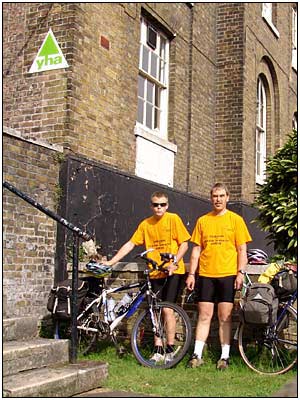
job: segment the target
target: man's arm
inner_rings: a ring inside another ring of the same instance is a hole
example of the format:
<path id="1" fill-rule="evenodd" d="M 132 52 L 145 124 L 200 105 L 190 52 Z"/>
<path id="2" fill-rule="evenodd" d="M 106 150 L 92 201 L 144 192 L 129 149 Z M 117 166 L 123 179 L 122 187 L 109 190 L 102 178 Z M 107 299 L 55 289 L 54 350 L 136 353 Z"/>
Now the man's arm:
<path id="1" fill-rule="evenodd" d="M 237 276 L 235 282 L 235 289 L 239 291 L 242 287 L 244 278 L 242 273 L 238 272 L 241 271 L 245 271 L 248 262 L 247 257 L 247 243 L 237 246 Z"/>
<path id="2" fill-rule="evenodd" d="M 105 262 L 104 264 L 110 266 L 111 266 L 117 263 L 131 251 L 132 251 L 135 246 L 134 242 L 128 241 L 120 248 L 115 256 L 110 260 Z"/>
<path id="3" fill-rule="evenodd" d="M 195 245 L 192 250 L 192 251 L 190 259 L 190 266 L 188 276 L 186 280 L 186 285 L 189 290 L 193 290 L 195 285 L 195 274 L 198 267 L 198 264 L 201 252 L 201 246 L 199 245 Z"/>

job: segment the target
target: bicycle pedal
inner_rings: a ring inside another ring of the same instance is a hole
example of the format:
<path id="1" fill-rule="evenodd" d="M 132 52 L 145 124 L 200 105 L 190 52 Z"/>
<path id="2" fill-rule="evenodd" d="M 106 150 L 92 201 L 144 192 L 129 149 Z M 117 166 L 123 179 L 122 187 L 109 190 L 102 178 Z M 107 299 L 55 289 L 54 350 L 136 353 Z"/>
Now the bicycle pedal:
<path id="1" fill-rule="evenodd" d="M 125 347 L 120 347 L 117 349 L 117 353 L 119 357 L 121 357 L 125 355 L 126 354 L 126 350 Z"/>

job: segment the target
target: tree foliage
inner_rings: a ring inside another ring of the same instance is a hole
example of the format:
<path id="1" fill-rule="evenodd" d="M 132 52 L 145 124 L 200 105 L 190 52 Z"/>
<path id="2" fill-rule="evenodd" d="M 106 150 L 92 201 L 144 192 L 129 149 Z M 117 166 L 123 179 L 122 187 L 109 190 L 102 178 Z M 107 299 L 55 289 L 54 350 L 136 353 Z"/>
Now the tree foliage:
<path id="1" fill-rule="evenodd" d="M 271 239 L 278 254 L 288 260 L 293 260 L 297 258 L 297 131 L 294 130 L 288 137 L 286 144 L 281 148 L 277 152 L 273 157 L 269 158 L 266 164 L 266 180 L 264 184 L 258 185 L 257 196 L 254 205 L 259 209 L 259 214 L 255 221 L 257 222 L 264 231 L 268 232 L 267 238 Z"/>

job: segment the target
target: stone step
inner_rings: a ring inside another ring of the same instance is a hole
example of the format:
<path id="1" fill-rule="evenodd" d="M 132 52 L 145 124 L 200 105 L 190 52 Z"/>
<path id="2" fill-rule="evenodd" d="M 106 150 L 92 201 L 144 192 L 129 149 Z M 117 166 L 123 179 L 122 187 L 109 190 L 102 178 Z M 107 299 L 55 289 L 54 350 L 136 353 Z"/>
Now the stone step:
<path id="1" fill-rule="evenodd" d="M 20 340 L 37 337 L 38 335 L 39 317 L 35 316 L 30 316 L 26 317 L 9 318 L 3 319 L 3 342 L 14 340 Z"/>
<path id="2" fill-rule="evenodd" d="M 30 370 L 36 368 L 40 368 L 52 364 L 68 362 L 69 360 L 69 341 L 67 340 L 35 338 L 37 339 L 33 339 L 24 341 L 11 341 L 3 343 L 3 376 L 12 375 L 21 371 Z"/>
<path id="3" fill-rule="evenodd" d="M 3 397 L 19 397 L 23 398 L 30 397 L 70 397 L 102 386 L 108 375 L 108 366 L 106 362 L 90 361 L 80 361 L 73 364 L 58 364 L 47 367 L 21 372 L 15 375 L 7 376 L 3 378 Z"/>

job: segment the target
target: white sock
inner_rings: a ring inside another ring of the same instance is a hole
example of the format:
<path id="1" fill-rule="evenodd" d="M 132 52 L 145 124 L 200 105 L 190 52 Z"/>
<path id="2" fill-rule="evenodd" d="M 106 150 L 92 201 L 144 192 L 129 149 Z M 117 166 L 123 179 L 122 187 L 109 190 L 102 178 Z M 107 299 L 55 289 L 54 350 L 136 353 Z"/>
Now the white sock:
<path id="1" fill-rule="evenodd" d="M 230 346 L 229 344 L 225 344 L 221 346 L 222 348 L 221 360 L 222 359 L 227 359 L 229 358 Z"/>
<path id="2" fill-rule="evenodd" d="M 198 358 L 202 358 L 202 354 L 205 343 L 205 342 L 199 340 L 195 340 L 195 343 L 194 354 L 196 354 Z"/>

